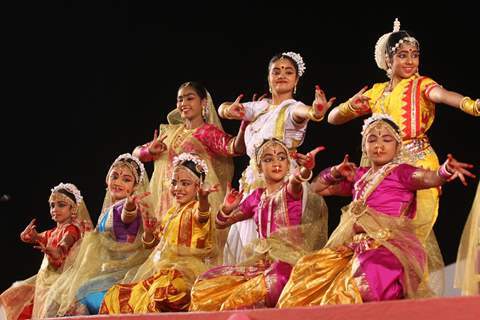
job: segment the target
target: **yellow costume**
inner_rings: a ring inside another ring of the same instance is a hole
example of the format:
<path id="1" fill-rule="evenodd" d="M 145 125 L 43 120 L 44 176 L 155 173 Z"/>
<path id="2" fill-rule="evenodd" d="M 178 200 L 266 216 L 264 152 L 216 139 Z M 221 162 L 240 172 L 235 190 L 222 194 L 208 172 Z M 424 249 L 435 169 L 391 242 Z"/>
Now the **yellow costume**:
<path id="1" fill-rule="evenodd" d="M 215 255 L 212 237 L 212 225 L 210 220 L 204 223 L 198 222 L 198 201 L 192 201 L 180 207 L 174 206 L 163 216 L 161 224 L 161 240 L 146 262 L 140 267 L 136 275 L 131 279 L 134 283 L 118 284 L 112 287 L 105 296 L 100 312 L 106 314 L 129 313 L 161 312 L 170 311 L 187 311 L 190 304 L 190 290 L 195 280 L 199 274 L 207 270 L 211 257 Z"/>
<path id="2" fill-rule="evenodd" d="M 403 140 L 403 145 L 406 152 L 406 162 L 414 166 L 432 170 L 438 169 L 439 163 L 437 156 L 430 143 L 426 133 L 433 123 L 435 115 L 435 104 L 428 99 L 428 91 L 439 85 L 433 80 L 424 76 L 413 75 L 409 78 L 401 80 L 391 92 L 386 92 L 389 82 L 375 84 L 372 88 L 363 94 L 370 98 L 369 104 L 372 113 L 383 113 L 391 116 L 400 129 Z M 417 236 L 424 244 L 430 254 L 428 263 L 430 271 L 441 270 L 444 265 L 443 259 L 433 231 L 433 226 L 438 216 L 439 200 L 439 188 L 417 190 L 417 212 L 414 221 Z M 434 290 L 439 294 L 443 289 L 442 279 L 431 279 L 431 284 L 439 284 Z M 362 158 L 362 165 L 366 165 L 366 161 Z"/>

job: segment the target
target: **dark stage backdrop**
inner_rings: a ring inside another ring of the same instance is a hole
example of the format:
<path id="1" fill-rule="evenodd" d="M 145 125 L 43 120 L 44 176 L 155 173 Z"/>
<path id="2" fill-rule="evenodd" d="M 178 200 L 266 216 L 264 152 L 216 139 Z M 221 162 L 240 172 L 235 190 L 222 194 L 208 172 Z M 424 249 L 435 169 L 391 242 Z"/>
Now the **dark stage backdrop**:
<path id="1" fill-rule="evenodd" d="M 4 88 L 1 120 L 1 165 L 0 194 L 9 194 L 10 200 L 0 202 L 2 262 L 1 292 L 14 281 L 27 278 L 39 269 L 42 254 L 20 241 L 19 234 L 33 217 L 37 218 L 39 231 L 53 227 L 47 202 L 51 188 L 61 182 L 71 182 L 80 187 L 94 221 L 98 217 L 105 191 L 105 176 L 111 163 L 119 154 L 132 151 L 134 147 L 151 139 L 155 128 L 166 121 L 166 115 L 175 105 L 177 88 L 182 82 L 193 80 L 202 82 L 209 90 L 217 107 L 221 102 L 235 99 L 240 92 L 247 96 L 266 92 L 267 63 L 274 54 L 285 51 L 296 51 L 304 57 L 307 68 L 297 92 L 297 99 L 310 104 L 314 97 L 314 85 L 319 84 L 329 97 L 336 96 L 339 102 L 346 100 L 363 87 L 386 79 L 384 72 L 376 67 L 373 57 L 375 43 L 379 36 L 392 30 L 393 19 L 398 16 L 404 29 L 411 31 L 421 44 L 421 74 L 428 75 L 445 87 L 475 98 L 480 97 L 478 77 L 480 71 L 477 45 L 480 34 L 476 10 L 455 2 L 434 15 L 432 9 L 419 13 L 414 2 L 390 2 L 387 9 L 340 6 L 330 9 L 313 9 L 311 2 L 262 3 L 251 1 L 224 2 L 221 6 L 200 2 L 174 2 L 172 9 L 115 1 L 86 6 L 81 0 L 29 5 L 4 10 L 8 22 L 4 30 Z M 479 174 L 480 156 L 478 137 L 479 119 L 444 105 L 437 105 L 437 118 L 429 133 L 431 142 L 442 162 L 450 151 L 458 158 L 475 164 L 474 173 Z M 473 200 L 478 178 L 466 187 L 456 181 L 445 186 L 435 230 L 447 264 L 454 262 L 463 226 Z M 340 162 L 346 152 L 357 162 L 360 157 L 360 131 L 363 121 L 357 120 L 341 126 L 330 125 L 326 121 L 309 124 L 305 141 L 300 151 L 306 152 L 318 145 L 324 145 L 326 150 L 318 155 L 316 173 L 323 168 Z M 340 208 L 349 201 L 345 198 L 328 198 L 330 231 L 338 224 Z M 226 120 L 223 124 L 226 131 L 235 135 L 240 123 Z M 243 157 L 235 160 L 236 180 L 248 161 Z"/>

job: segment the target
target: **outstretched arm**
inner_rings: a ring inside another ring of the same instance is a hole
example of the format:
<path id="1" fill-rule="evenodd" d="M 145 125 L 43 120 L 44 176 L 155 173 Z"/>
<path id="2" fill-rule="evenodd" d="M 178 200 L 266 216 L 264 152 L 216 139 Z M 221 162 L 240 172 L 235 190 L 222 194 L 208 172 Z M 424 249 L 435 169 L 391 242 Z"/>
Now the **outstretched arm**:
<path id="1" fill-rule="evenodd" d="M 419 168 L 414 172 L 412 177 L 414 181 L 415 185 L 418 189 L 425 189 L 439 186 L 447 182 L 453 181 L 454 179 L 458 177 L 466 187 L 466 176 L 473 178 L 475 178 L 474 174 L 467 170 L 473 168 L 472 164 L 465 163 L 457 161 L 450 153 L 447 159 L 438 170 L 435 171 Z"/>
<path id="2" fill-rule="evenodd" d="M 473 100 L 456 92 L 447 90 L 438 85 L 437 85 L 430 90 L 427 90 L 427 98 L 433 102 L 438 103 L 444 104 L 448 105 L 452 107 L 459 108 L 466 113 L 475 116 L 480 116 L 480 99 Z"/>

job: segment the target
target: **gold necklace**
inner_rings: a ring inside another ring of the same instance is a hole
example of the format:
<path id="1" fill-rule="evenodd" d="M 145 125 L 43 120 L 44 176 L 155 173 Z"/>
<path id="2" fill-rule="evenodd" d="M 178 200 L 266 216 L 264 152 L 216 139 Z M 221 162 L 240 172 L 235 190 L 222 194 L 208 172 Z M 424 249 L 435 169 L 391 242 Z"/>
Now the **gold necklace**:
<path id="1" fill-rule="evenodd" d="M 185 125 L 184 124 L 181 128 L 181 130 L 177 130 L 174 140 L 172 142 L 173 149 L 177 149 L 184 141 L 187 137 L 193 133 L 195 129 L 189 129 L 185 127 Z"/>

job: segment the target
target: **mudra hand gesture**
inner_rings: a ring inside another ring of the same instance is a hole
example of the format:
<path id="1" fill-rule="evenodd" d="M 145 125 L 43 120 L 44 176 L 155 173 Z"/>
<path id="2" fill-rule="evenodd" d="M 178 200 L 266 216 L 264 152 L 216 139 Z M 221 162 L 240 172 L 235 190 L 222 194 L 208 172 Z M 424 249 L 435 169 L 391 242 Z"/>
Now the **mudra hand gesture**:
<path id="1" fill-rule="evenodd" d="M 144 232 L 148 234 L 153 234 L 157 227 L 158 222 L 155 216 L 152 216 L 149 211 L 145 208 L 141 208 L 140 210 L 142 215 L 143 226 L 144 228 Z"/>
<path id="2" fill-rule="evenodd" d="M 21 231 L 20 237 L 23 242 L 25 242 L 30 243 L 35 242 L 38 237 L 38 233 L 36 230 L 36 224 L 35 226 L 36 219 L 32 219 L 32 220 L 22 232 Z"/>
<path id="3" fill-rule="evenodd" d="M 138 209 L 143 207 L 144 208 L 148 208 L 148 205 L 142 201 L 144 198 L 150 195 L 150 192 L 145 192 L 139 195 L 133 193 L 127 197 L 127 202 L 126 200 L 125 206 L 127 210 L 132 211 L 136 208 Z"/>
<path id="4" fill-rule="evenodd" d="M 313 102 L 312 107 L 313 117 L 317 119 L 323 118 L 323 117 L 327 111 L 333 104 L 337 97 L 333 97 L 328 100 L 328 102 L 324 92 L 317 84 L 315 87 L 315 99 Z"/>
<path id="5" fill-rule="evenodd" d="M 227 185 L 226 195 L 225 196 L 222 207 L 222 211 L 227 214 L 231 213 L 232 211 L 238 207 L 243 197 L 243 192 L 240 192 L 233 188 L 232 187 L 230 181 Z"/>
<path id="6" fill-rule="evenodd" d="M 466 169 L 470 169 L 474 166 L 471 164 L 457 161 L 452 155 L 453 154 L 448 154 L 447 159 L 444 164 L 448 172 L 453 174 L 447 180 L 447 181 L 451 181 L 457 178 L 457 176 L 466 187 L 467 184 L 465 175 L 472 178 L 476 178 L 476 176 Z"/>
<path id="7" fill-rule="evenodd" d="M 297 164 L 306 168 L 310 170 L 312 170 L 315 166 L 315 157 L 318 152 L 325 150 L 325 146 L 319 146 L 306 154 L 296 153 L 296 152 L 291 154 L 292 158 L 296 160 Z"/>
<path id="8" fill-rule="evenodd" d="M 216 192 L 220 190 L 220 184 L 216 184 L 210 187 L 206 183 L 202 183 L 204 184 L 201 184 L 199 189 L 198 192 L 198 196 L 201 197 L 207 198 L 210 193 Z"/>
<path id="9" fill-rule="evenodd" d="M 234 102 L 226 108 L 225 112 L 225 116 L 229 119 L 232 119 L 241 120 L 244 118 L 245 114 L 245 107 L 239 101 L 243 98 L 243 94 L 240 94 Z"/>
<path id="10" fill-rule="evenodd" d="M 166 139 L 167 135 L 162 135 L 159 139 L 158 136 L 158 130 L 155 130 L 153 140 L 149 143 L 148 144 L 148 151 L 154 160 L 156 160 L 160 157 L 161 153 L 167 150 L 167 146 L 163 141 Z"/>
<path id="11" fill-rule="evenodd" d="M 349 106 L 352 110 L 354 112 L 358 115 L 362 115 L 366 114 L 370 112 L 370 108 L 369 104 L 370 98 L 362 94 L 367 90 L 367 88 L 369 87 L 365 86 L 351 98 L 348 100 Z"/>
<path id="12" fill-rule="evenodd" d="M 349 156 L 350 155 L 346 154 L 342 163 L 333 167 L 332 170 L 332 174 L 335 178 L 339 178 L 343 177 L 347 180 L 351 182 L 354 181 L 355 173 L 357 167 L 354 163 L 349 161 Z"/>

